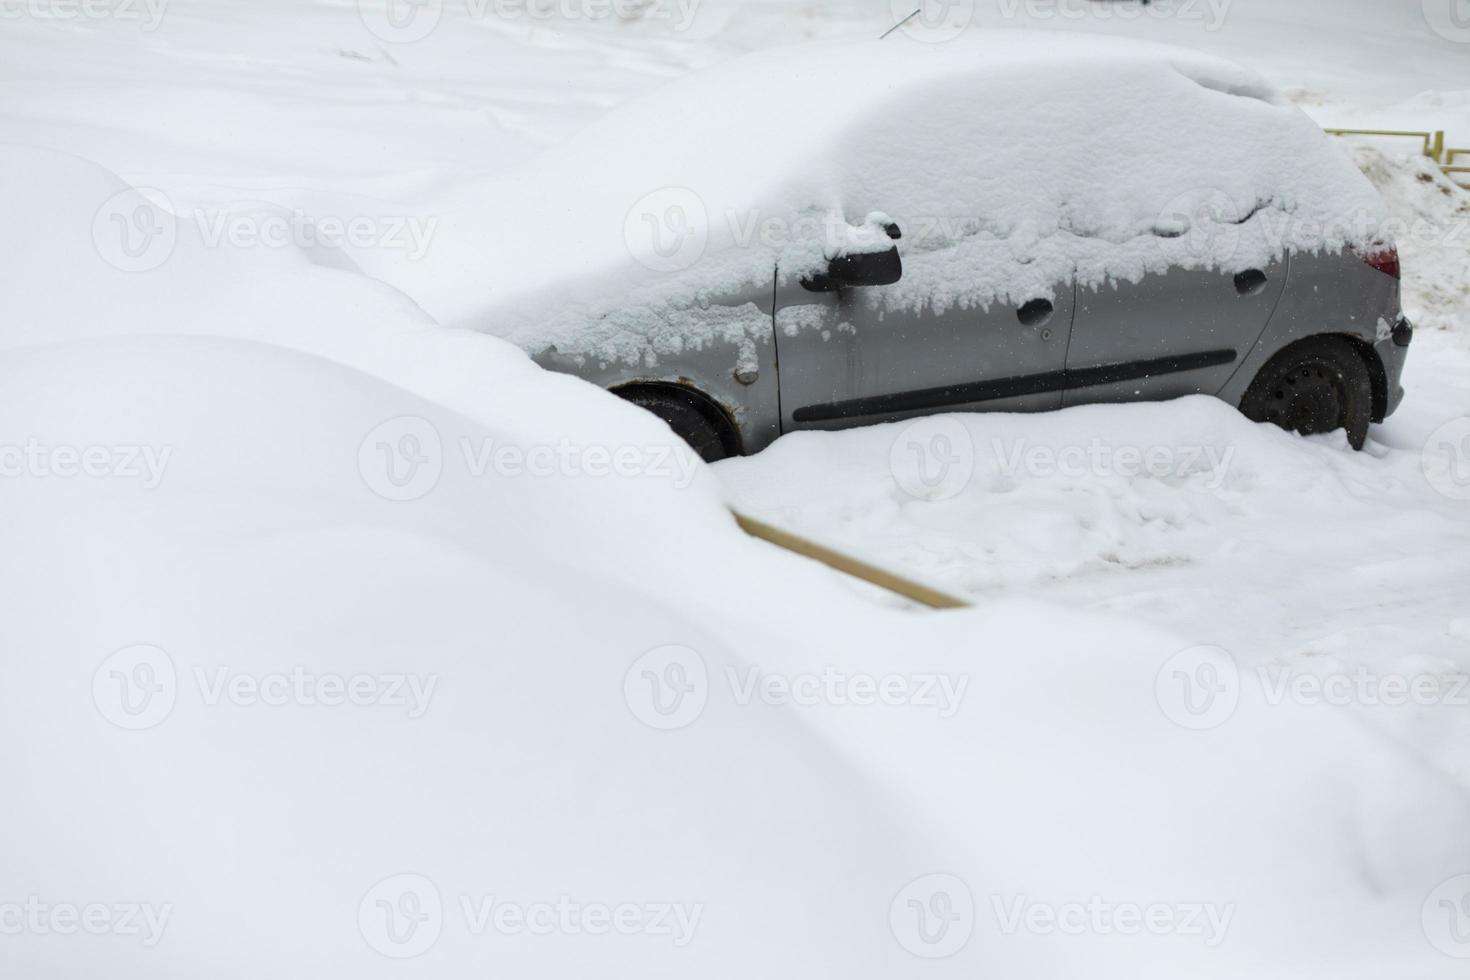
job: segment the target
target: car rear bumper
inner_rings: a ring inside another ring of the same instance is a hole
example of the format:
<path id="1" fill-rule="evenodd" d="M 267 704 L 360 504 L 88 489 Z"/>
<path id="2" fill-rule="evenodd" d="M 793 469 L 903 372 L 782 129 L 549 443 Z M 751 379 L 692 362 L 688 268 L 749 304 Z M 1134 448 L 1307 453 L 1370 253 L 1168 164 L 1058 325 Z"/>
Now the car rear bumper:
<path id="1" fill-rule="evenodd" d="M 1404 389 L 1401 382 L 1403 370 L 1413 336 L 1413 324 L 1405 317 L 1399 317 L 1389 336 L 1377 342 L 1374 347 L 1384 368 L 1386 384 L 1385 389 L 1386 398 L 1382 415 L 1385 419 L 1397 409 L 1404 396 Z"/>

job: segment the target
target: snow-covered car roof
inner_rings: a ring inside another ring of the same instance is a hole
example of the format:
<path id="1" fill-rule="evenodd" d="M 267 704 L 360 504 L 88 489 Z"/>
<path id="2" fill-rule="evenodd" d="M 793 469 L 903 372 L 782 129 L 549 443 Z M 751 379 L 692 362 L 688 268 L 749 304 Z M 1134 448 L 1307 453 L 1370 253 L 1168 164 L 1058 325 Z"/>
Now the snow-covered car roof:
<path id="1" fill-rule="evenodd" d="M 1244 270 L 1285 251 L 1369 247 L 1381 238 L 1385 213 L 1370 184 L 1309 119 L 1255 74 L 1227 61 L 1168 46 L 1045 32 L 999 31 L 938 45 L 897 38 L 794 46 L 738 59 L 674 83 L 613 113 L 550 154 L 536 172 L 495 190 L 447 229 L 482 241 L 445 251 L 493 258 L 455 309 L 435 312 L 510 337 L 530 349 L 549 345 L 605 360 L 640 358 L 670 342 L 670 329 L 698 344 L 700 328 L 667 313 L 769 280 L 774 266 L 785 276 L 809 274 L 842 248 L 886 247 L 880 220 L 889 215 L 903 228 L 904 280 L 868 296 L 892 308 L 967 306 L 1042 296 L 1072 277 L 1093 287 L 1179 266 Z"/>

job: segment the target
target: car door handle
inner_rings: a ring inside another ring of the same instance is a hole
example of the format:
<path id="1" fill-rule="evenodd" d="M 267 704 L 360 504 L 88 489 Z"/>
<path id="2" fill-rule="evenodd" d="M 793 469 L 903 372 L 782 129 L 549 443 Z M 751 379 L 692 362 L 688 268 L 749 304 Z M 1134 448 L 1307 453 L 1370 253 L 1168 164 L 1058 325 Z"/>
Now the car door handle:
<path id="1" fill-rule="evenodd" d="M 1019 321 L 1024 325 L 1029 327 L 1040 326 L 1049 320 L 1054 312 L 1054 306 L 1048 299 L 1032 299 L 1017 309 L 1016 314 Z"/>
<path id="2" fill-rule="evenodd" d="M 1238 294 L 1244 296 L 1254 295 L 1262 291 L 1268 283 L 1268 277 L 1264 272 L 1258 269 L 1250 269 L 1234 275 L 1234 285 Z"/>

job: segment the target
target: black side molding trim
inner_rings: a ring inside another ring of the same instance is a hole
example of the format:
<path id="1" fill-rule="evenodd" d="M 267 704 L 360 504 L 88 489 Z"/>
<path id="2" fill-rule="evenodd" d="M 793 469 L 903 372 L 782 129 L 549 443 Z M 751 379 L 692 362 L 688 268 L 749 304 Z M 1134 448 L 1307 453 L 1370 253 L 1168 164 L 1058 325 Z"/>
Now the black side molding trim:
<path id="1" fill-rule="evenodd" d="M 1237 352 L 1231 348 L 1192 354 L 1084 368 L 1068 371 L 1066 388 L 1082 388 L 1148 377 L 1159 374 L 1171 374 L 1232 364 L 1237 358 Z"/>
<path id="2" fill-rule="evenodd" d="M 798 423 L 827 421 L 864 416 L 878 416 L 935 409 L 951 406 L 1108 384 L 1166 374 L 1179 373 L 1234 363 L 1237 358 L 1236 350 L 1216 350 L 1199 353 L 1103 365 L 1066 371 L 1055 371 L 874 396 L 831 403 L 809 405 L 793 410 L 793 420 Z"/>

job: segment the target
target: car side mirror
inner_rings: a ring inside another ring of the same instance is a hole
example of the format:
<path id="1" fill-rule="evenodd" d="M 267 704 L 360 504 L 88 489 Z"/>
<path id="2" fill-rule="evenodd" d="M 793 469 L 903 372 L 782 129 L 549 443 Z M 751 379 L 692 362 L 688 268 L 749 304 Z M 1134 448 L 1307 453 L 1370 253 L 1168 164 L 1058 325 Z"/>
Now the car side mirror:
<path id="1" fill-rule="evenodd" d="M 896 245 L 884 251 L 865 251 L 844 253 L 830 260 L 827 271 L 810 276 L 802 280 L 802 285 L 809 290 L 819 292 L 832 291 L 846 287 L 879 286 L 897 283 L 902 277 L 902 264 Z M 890 241 L 901 239 L 901 231 L 895 223 L 887 222 L 883 229 Z"/>

